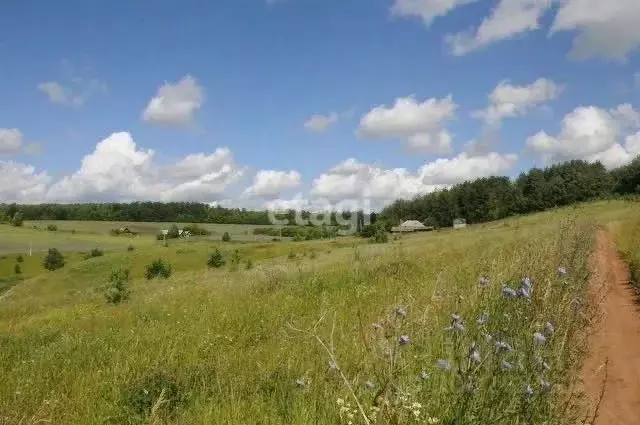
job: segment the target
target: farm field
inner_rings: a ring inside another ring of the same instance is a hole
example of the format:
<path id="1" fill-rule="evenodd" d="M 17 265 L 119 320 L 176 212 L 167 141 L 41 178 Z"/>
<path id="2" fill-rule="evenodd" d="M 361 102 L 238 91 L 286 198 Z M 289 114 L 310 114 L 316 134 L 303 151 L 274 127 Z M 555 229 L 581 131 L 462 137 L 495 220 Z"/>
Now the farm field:
<path id="1" fill-rule="evenodd" d="M 574 424 L 585 416 L 578 373 L 588 352 L 588 325 L 594 313 L 589 301 L 590 257 L 598 232 L 609 232 L 627 258 L 640 258 L 638 203 L 612 202 L 595 203 L 453 230 L 407 235 L 381 245 L 354 238 L 301 242 L 241 241 L 244 229 L 228 230 L 238 242 L 222 243 L 219 237 L 170 242 L 168 248 L 155 241 L 156 223 L 137 239 L 108 236 L 115 223 L 57 222 L 59 232 L 34 231 L 30 222 L 21 229 L 0 225 L 0 278 L 10 277 L 17 257 L 30 242 L 44 249 L 57 246 L 64 252 L 68 265 L 52 273 L 42 269 L 42 252 L 24 259 L 22 281 L 0 295 L 0 423 L 109 424 L 500 424 Z M 131 270 L 130 299 L 116 305 L 105 302 L 105 288 L 111 272 L 122 267 Z M 145 266 L 159 257 L 171 264 L 173 272 L 169 279 L 144 279 Z M 207 268 L 207 257 L 217 247 L 228 261 L 222 268 Z M 98 246 L 105 248 L 104 256 L 85 259 L 84 252 Z M 236 269 L 228 262 L 236 248 L 241 261 Z"/>

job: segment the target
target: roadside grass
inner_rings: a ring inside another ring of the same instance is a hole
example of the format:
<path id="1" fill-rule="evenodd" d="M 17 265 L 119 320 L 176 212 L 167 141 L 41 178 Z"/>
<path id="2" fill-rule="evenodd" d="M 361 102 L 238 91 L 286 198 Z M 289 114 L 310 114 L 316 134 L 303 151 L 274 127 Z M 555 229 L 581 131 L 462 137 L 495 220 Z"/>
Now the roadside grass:
<path id="1" fill-rule="evenodd" d="M 629 222 L 637 205 L 598 203 L 478 226 L 404 237 L 387 244 L 355 244 L 355 240 L 230 245 L 201 241 L 112 252 L 25 280 L 0 301 L 0 419 L 8 424 L 43 421 L 58 424 L 310 424 L 392 424 L 437 423 L 446 425 L 547 423 L 573 425 L 579 414 L 575 398 L 568 393 L 585 350 L 587 313 L 585 302 L 589 272 L 586 264 L 597 224 Z M 131 298 L 117 306 L 106 304 L 102 291 L 111 271 L 119 267 L 132 267 Z M 257 262 L 252 269 L 207 269 L 206 258 L 217 247 L 228 253 L 236 248 Z M 174 266 L 174 274 L 167 280 L 142 280 L 144 266 L 160 255 Z M 502 286 L 520 290 L 524 276 L 532 277 L 532 296 L 506 297 Z M 535 331 L 547 338 L 535 344 Z M 486 324 L 477 322 L 487 312 Z M 287 258 L 292 248 L 296 258 Z"/>
<path id="2" fill-rule="evenodd" d="M 618 223 L 614 230 L 616 234 L 618 248 L 622 258 L 628 265 L 630 274 L 631 282 L 640 295 L 640 214 L 638 214 L 633 221 Z"/>

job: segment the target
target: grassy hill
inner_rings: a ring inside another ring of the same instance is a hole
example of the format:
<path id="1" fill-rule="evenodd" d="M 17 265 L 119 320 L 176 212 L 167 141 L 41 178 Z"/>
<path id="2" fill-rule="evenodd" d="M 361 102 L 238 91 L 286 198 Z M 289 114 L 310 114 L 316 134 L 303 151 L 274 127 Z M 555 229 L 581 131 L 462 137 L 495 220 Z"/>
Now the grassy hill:
<path id="1" fill-rule="evenodd" d="M 60 222 L 58 232 L 0 226 L 5 255 L 0 261 L 0 277 L 8 278 L 25 243 L 36 240 L 44 248 L 63 246 L 68 261 L 66 267 L 50 273 L 41 268 L 42 253 L 24 259 L 23 279 L 0 297 L 0 423 L 109 424 L 347 424 L 429 423 L 462 424 L 571 423 L 579 408 L 569 395 L 585 348 L 585 327 L 589 314 L 585 298 L 589 274 L 587 261 L 596 226 L 609 226 L 623 236 L 637 218 L 637 203 L 603 202 L 455 230 L 403 236 L 386 244 L 370 244 L 358 239 L 342 238 L 333 241 L 221 243 L 218 238 L 172 241 L 167 248 L 147 234 L 134 242 L 105 235 L 110 229 Z M 111 272 L 119 268 L 131 269 L 130 298 L 119 305 L 107 304 L 104 293 Z M 170 278 L 145 280 L 145 266 L 159 257 L 173 265 Z M 218 247 L 228 260 L 221 269 L 206 268 L 207 257 Z M 533 290 L 528 296 L 510 297 L 504 287 L 519 291 L 524 277 L 531 277 Z M 104 256 L 86 259 L 81 252 L 97 246 L 108 248 Z M 241 261 L 235 270 L 228 262 L 236 248 Z M 64 232 L 67 224 L 77 233 Z"/>

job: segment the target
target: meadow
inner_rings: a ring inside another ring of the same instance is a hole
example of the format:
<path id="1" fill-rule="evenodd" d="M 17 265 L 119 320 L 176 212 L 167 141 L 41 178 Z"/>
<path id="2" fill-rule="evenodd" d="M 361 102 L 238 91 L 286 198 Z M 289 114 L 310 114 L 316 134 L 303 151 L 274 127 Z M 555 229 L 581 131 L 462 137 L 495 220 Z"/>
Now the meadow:
<path id="1" fill-rule="evenodd" d="M 60 222 L 58 233 L 32 229 L 45 223 L 26 223 L 24 228 L 0 226 L 4 258 L 0 259 L 0 276 L 8 277 L 26 243 L 64 247 L 67 266 L 51 273 L 41 268 L 42 252 L 24 259 L 23 278 L 0 296 L 0 424 L 374 424 L 575 424 L 583 415 L 577 375 L 587 347 L 589 258 L 596 230 L 606 228 L 615 233 L 627 258 L 640 258 L 638 203 L 612 201 L 583 205 L 453 230 L 407 235 L 381 245 L 354 238 L 302 242 L 242 240 L 243 228 L 232 233 L 232 243 L 222 243 L 219 237 L 170 242 L 167 247 L 153 238 L 154 230 L 133 239 L 108 236 L 111 224 Z M 111 272 L 122 267 L 131 270 L 130 298 L 116 306 L 105 301 L 105 288 Z M 144 279 L 145 266 L 158 257 L 170 262 L 173 272 L 169 278 Z M 208 255 L 218 248 L 228 260 L 237 248 L 240 265 L 207 268 Z M 105 248 L 105 255 L 87 259 L 84 252 L 98 245 Z"/>

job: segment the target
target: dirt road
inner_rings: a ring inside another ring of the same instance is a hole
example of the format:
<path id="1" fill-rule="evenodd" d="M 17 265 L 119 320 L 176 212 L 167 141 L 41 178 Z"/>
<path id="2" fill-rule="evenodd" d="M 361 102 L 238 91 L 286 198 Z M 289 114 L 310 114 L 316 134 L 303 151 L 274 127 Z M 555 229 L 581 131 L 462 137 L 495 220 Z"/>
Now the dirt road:
<path id="1" fill-rule="evenodd" d="M 597 236 L 596 248 L 591 259 L 591 266 L 594 273 L 591 284 L 590 293 L 592 305 L 598 305 L 598 316 L 589 339 L 589 356 L 584 365 L 583 377 L 589 405 L 589 418 L 586 425 L 640 425 L 640 304 L 637 297 L 628 283 L 628 270 L 617 254 L 611 234 L 605 231 L 600 231 Z"/>

